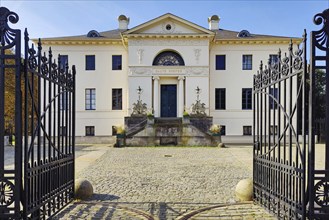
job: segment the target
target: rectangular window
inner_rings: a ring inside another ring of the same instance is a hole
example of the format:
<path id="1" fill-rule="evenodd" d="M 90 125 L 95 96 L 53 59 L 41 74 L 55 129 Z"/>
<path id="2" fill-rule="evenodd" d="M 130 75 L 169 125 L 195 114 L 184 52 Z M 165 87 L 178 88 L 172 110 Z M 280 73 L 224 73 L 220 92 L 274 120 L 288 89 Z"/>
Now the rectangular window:
<path id="1" fill-rule="evenodd" d="M 252 126 L 243 126 L 243 135 L 252 135 Z"/>
<path id="2" fill-rule="evenodd" d="M 60 65 L 60 69 L 61 69 L 65 70 L 66 68 L 67 63 L 68 65 L 68 55 L 60 55 L 59 59 Z"/>
<path id="3" fill-rule="evenodd" d="M 242 91 L 242 109 L 244 110 L 248 110 L 252 109 L 252 89 L 250 88 L 243 88 Z"/>
<path id="4" fill-rule="evenodd" d="M 86 55 L 86 70 L 95 70 L 95 55 Z"/>
<path id="5" fill-rule="evenodd" d="M 278 62 L 278 55 L 274 54 L 271 54 L 270 57 L 270 64 L 273 64 Z"/>
<path id="6" fill-rule="evenodd" d="M 252 55 L 243 55 L 243 59 L 242 68 L 244 70 L 252 70 Z"/>
<path id="7" fill-rule="evenodd" d="M 277 135 L 277 131 L 278 129 L 277 125 L 273 126 L 272 124 L 270 127 L 270 135 Z"/>
<path id="8" fill-rule="evenodd" d="M 224 88 L 216 88 L 215 91 L 215 109 L 218 110 L 222 110 L 226 109 L 226 89 Z"/>
<path id="9" fill-rule="evenodd" d="M 64 92 L 60 94 L 59 99 L 60 97 L 60 110 L 67 110 L 68 108 L 68 95 L 66 91 L 64 91 Z"/>
<path id="10" fill-rule="evenodd" d="M 112 110 L 122 110 L 122 89 L 112 89 Z"/>
<path id="11" fill-rule="evenodd" d="M 93 126 L 86 126 L 85 128 L 85 132 L 86 136 L 95 136 L 95 127 Z"/>
<path id="12" fill-rule="evenodd" d="M 63 126 L 61 126 L 59 130 L 59 136 L 66 136 L 67 134 L 66 126 L 61 127 Z"/>
<path id="13" fill-rule="evenodd" d="M 222 136 L 225 135 L 226 135 L 226 126 L 225 125 L 221 125 L 221 132 L 220 132 Z"/>
<path id="14" fill-rule="evenodd" d="M 226 68 L 226 55 L 216 55 L 216 70 L 225 70 Z"/>
<path id="15" fill-rule="evenodd" d="M 94 89 L 85 89 L 85 109 L 88 110 L 96 110 L 96 90 Z"/>
<path id="16" fill-rule="evenodd" d="M 122 56 L 120 55 L 113 55 L 112 58 L 112 70 L 122 70 Z"/>
<path id="17" fill-rule="evenodd" d="M 269 101 L 269 105 L 270 109 L 276 109 L 277 107 L 278 92 L 278 88 L 270 88 L 269 93 L 270 94 Z"/>
<path id="18" fill-rule="evenodd" d="M 117 134 L 116 126 L 112 126 L 112 136 L 118 135 Z"/>

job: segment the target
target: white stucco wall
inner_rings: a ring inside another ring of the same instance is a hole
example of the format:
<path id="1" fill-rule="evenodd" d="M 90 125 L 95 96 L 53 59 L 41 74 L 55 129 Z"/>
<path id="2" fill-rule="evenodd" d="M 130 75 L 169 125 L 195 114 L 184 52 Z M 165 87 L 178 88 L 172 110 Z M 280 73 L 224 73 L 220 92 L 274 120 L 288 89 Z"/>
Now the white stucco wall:
<path id="1" fill-rule="evenodd" d="M 112 126 L 118 124 L 123 124 L 124 117 L 127 113 L 127 95 L 128 91 L 127 68 L 128 59 L 127 52 L 122 45 L 112 45 L 108 46 L 104 45 L 96 46 L 89 45 L 83 46 L 64 46 L 52 45 L 53 53 L 54 54 L 68 55 L 69 63 L 75 65 L 77 70 L 76 81 L 76 134 L 78 136 L 85 136 L 85 126 L 95 126 L 95 135 L 100 136 L 105 136 L 112 135 Z M 96 110 L 85 110 L 85 88 L 96 88 Z M 122 88 L 123 97 L 122 110 L 112 110 L 112 88 Z M 85 70 L 85 55 L 95 55 L 95 70 Z M 122 55 L 122 70 L 112 70 L 112 55 Z"/>
<path id="2" fill-rule="evenodd" d="M 281 44 L 269 45 L 247 44 L 249 45 L 215 45 L 211 47 L 209 64 L 210 72 L 210 86 L 209 90 L 210 104 L 210 115 L 214 117 L 214 123 L 225 125 L 226 129 L 226 135 L 243 135 L 243 126 L 253 126 L 253 117 L 252 110 L 242 110 L 242 88 L 252 88 L 253 82 L 253 75 L 256 74 L 259 69 L 260 62 L 262 59 L 264 64 L 266 63 L 270 54 L 277 54 L 279 48 L 284 49 L 289 47 Z M 226 110 L 215 110 L 215 88 L 226 88 Z M 215 67 L 216 55 L 226 55 L 226 70 L 216 70 Z M 252 70 L 242 70 L 242 55 L 252 55 Z M 284 54 L 285 50 L 281 53 Z"/>
<path id="3" fill-rule="evenodd" d="M 201 89 L 201 94 L 200 92 L 199 98 L 201 101 L 201 103 L 205 103 L 205 108 L 206 106 L 207 112 L 205 113 L 209 114 L 209 88 L 209 78 L 207 77 L 188 77 L 187 76 L 185 86 L 186 84 L 186 92 L 185 94 L 186 98 L 186 102 L 185 106 L 187 109 L 191 109 L 192 105 L 196 102 L 197 98 L 196 90 L 197 88 Z"/>
<path id="4" fill-rule="evenodd" d="M 153 61 L 155 57 L 159 54 L 164 51 L 176 51 L 183 59 L 185 63 L 185 66 L 208 66 L 209 62 L 209 43 L 207 39 L 151 39 L 130 39 L 128 49 L 129 53 L 128 58 L 129 62 L 129 66 L 152 66 Z M 138 54 L 139 50 L 143 50 L 142 59 L 140 59 Z"/>

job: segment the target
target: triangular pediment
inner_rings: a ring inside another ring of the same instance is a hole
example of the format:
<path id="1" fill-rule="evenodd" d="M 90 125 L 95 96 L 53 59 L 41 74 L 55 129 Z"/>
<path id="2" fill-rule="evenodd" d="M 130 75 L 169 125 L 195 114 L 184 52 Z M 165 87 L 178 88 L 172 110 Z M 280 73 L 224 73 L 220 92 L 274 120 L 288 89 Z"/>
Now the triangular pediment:
<path id="1" fill-rule="evenodd" d="M 168 13 L 149 21 L 135 27 L 123 33 L 125 35 L 136 35 L 140 34 L 143 35 L 147 34 L 154 35 L 169 35 L 167 34 L 173 35 L 177 34 L 182 35 L 213 35 L 215 33 L 205 28 L 191 22 L 169 13 Z"/>

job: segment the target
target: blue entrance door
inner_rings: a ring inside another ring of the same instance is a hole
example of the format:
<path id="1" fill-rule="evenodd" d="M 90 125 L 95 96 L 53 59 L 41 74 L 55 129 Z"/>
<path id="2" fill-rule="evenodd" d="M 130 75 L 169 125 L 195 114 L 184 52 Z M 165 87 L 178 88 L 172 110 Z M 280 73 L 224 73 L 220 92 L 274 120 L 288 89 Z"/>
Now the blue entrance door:
<path id="1" fill-rule="evenodd" d="M 161 117 L 177 117 L 177 85 L 161 85 Z"/>

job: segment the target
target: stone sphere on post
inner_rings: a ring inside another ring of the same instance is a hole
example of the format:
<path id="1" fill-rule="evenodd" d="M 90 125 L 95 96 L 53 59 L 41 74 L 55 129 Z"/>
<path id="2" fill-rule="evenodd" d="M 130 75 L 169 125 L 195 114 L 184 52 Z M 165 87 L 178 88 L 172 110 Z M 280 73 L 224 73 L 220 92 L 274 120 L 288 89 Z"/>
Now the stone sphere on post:
<path id="1" fill-rule="evenodd" d="M 249 178 L 248 179 L 244 179 L 240 181 L 239 182 L 236 187 L 235 192 L 236 196 L 239 201 L 252 201 L 253 199 L 253 180 Z"/>
<path id="2" fill-rule="evenodd" d="M 93 194 L 93 187 L 91 183 L 88 180 L 84 179 L 76 179 L 75 182 L 75 198 L 78 199 L 85 200 L 90 198 Z"/>

